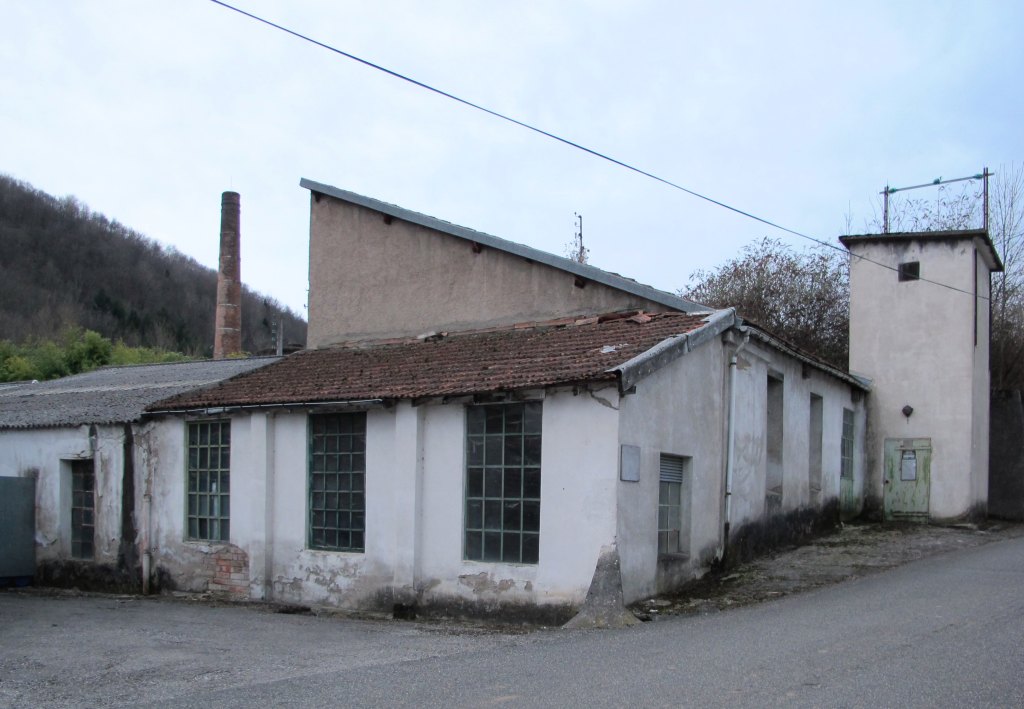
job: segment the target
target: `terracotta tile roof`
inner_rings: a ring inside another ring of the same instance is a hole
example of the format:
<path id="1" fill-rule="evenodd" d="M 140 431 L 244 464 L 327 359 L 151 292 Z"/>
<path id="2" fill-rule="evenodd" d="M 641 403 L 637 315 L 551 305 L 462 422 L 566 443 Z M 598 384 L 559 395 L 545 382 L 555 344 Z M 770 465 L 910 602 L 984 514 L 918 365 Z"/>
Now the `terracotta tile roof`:
<path id="1" fill-rule="evenodd" d="M 615 380 L 615 374 L 607 371 L 646 351 L 667 338 L 697 330 L 709 314 L 662 313 L 588 318 L 567 324 L 455 334 L 445 337 L 395 343 L 301 351 L 262 369 L 203 390 L 182 394 L 148 406 L 149 412 L 229 406 L 290 404 L 377 399 L 405 399 L 429 396 L 460 395 L 531 388 L 603 380 Z"/>

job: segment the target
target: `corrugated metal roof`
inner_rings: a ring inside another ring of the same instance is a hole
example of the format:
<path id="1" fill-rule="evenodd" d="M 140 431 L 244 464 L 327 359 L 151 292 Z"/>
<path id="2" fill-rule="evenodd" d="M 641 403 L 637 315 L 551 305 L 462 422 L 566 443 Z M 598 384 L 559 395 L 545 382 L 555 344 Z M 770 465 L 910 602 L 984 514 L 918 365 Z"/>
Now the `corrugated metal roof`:
<path id="1" fill-rule="evenodd" d="M 288 356 L 276 364 L 205 390 L 183 394 L 150 406 L 149 411 L 175 411 L 222 407 L 286 405 L 464 395 L 538 388 L 555 385 L 617 379 L 616 368 L 662 342 L 705 327 L 712 313 L 696 314 L 670 313 L 618 316 L 614 319 L 588 318 L 556 325 L 453 334 L 447 337 L 358 347 L 352 346 L 305 351 Z"/>
<path id="2" fill-rule="evenodd" d="M 710 308 L 690 301 L 614 273 L 558 256 L 524 245 L 461 226 L 388 203 L 328 185 L 303 178 L 299 185 L 311 191 L 374 210 L 386 215 L 531 260 L 631 294 L 685 313 L 706 313 Z"/>
<path id="3" fill-rule="evenodd" d="M 198 388 L 205 387 L 277 362 L 277 357 L 253 358 L 112 367 L 101 368 L 87 373 L 39 383 L 22 382 L 0 388 L 0 429 L 49 427 L 128 422 L 137 420 L 148 405 L 159 400 Z"/>

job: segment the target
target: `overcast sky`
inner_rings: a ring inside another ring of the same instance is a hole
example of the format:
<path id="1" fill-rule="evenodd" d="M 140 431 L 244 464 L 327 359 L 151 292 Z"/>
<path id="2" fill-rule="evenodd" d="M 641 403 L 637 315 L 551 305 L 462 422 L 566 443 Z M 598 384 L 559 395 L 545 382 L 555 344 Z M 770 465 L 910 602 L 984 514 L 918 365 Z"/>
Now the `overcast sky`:
<path id="1" fill-rule="evenodd" d="M 309 193 L 297 184 L 303 176 L 554 253 L 564 254 L 580 212 L 592 264 L 674 292 L 697 269 L 715 267 L 761 236 L 780 236 L 799 249 L 804 242 L 538 135 L 477 112 L 202 0 L 0 0 L 0 171 L 58 196 L 71 194 L 102 213 L 216 268 L 221 191 L 242 194 L 242 280 L 306 316 Z M 875 213 L 879 189 L 961 176 L 1024 159 L 1024 2 L 951 2 L 663 2 L 563 0 L 549 2 L 276 0 L 235 0 L 234 4 L 333 46 L 501 112 L 773 221 L 834 243 L 852 217 L 852 231 L 861 232 Z"/>

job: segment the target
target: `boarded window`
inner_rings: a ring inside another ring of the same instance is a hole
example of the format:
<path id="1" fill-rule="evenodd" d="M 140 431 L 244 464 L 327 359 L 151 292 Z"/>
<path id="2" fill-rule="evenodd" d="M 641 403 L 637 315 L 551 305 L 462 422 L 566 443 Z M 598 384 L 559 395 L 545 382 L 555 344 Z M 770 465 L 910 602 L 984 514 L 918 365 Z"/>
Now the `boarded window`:
<path id="1" fill-rule="evenodd" d="M 227 541 L 230 537 L 230 421 L 226 420 L 188 422 L 187 430 L 187 538 L 194 540 L 215 541 Z"/>
<path id="2" fill-rule="evenodd" d="M 541 480 L 541 423 L 542 405 L 539 401 L 509 404 L 471 406 L 467 408 L 467 424 L 464 537 L 464 555 L 466 559 L 534 564 L 539 560 L 539 548 Z"/>
<path id="3" fill-rule="evenodd" d="M 315 415 L 310 417 L 309 496 L 309 547 L 315 549 L 362 552 L 365 548 L 365 464 L 366 412 Z"/>

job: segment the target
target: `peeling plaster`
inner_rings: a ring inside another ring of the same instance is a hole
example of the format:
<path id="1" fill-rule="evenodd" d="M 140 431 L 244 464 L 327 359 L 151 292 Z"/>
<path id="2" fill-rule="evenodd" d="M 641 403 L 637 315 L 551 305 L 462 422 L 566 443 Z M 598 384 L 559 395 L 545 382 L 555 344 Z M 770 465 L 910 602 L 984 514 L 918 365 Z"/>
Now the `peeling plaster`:
<path id="1" fill-rule="evenodd" d="M 477 574 L 467 574 L 459 576 L 459 584 L 471 588 L 474 594 L 495 593 L 501 594 L 515 588 L 516 583 L 514 579 L 503 579 L 495 581 L 492 575 L 485 572 L 481 572 Z"/>

